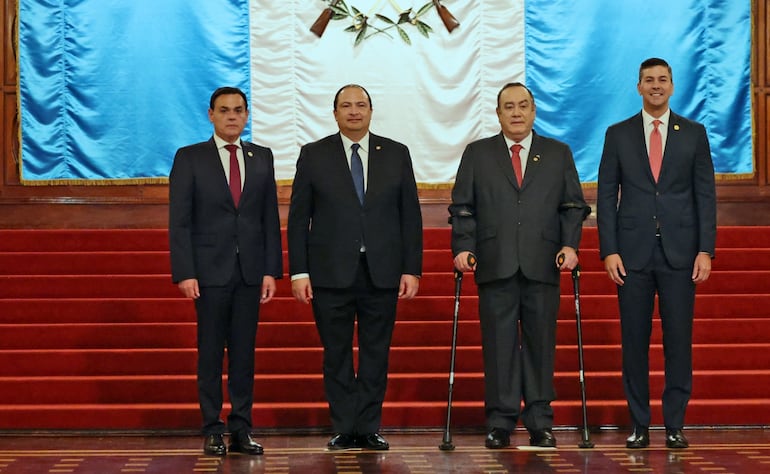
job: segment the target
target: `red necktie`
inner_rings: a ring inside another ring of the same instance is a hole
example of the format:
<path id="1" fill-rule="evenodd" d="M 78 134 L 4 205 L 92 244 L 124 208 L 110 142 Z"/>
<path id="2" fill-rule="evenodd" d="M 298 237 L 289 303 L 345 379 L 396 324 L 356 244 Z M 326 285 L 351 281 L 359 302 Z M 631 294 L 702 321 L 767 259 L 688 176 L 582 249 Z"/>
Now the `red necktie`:
<path id="1" fill-rule="evenodd" d="M 511 159 L 513 167 L 519 187 L 521 187 L 523 178 L 522 168 L 521 164 L 520 151 L 523 147 L 523 146 L 519 144 L 515 144 L 511 146 L 512 155 Z"/>
<path id="2" fill-rule="evenodd" d="M 650 136 L 649 145 L 649 157 L 650 165 L 654 179 L 657 183 L 662 163 L 662 138 L 658 127 L 662 122 L 659 120 L 653 120 L 653 129 Z"/>
<path id="3" fill-rule="evenodd" d="M 241 194 L 241 178 L 239 164 L 237 158 L 236 150 L 238 149 L 237 145 L 229 144 L 224 146 L 230 152 L 230 168 L 229 187 L 235 206 L 238 207 Z"/>

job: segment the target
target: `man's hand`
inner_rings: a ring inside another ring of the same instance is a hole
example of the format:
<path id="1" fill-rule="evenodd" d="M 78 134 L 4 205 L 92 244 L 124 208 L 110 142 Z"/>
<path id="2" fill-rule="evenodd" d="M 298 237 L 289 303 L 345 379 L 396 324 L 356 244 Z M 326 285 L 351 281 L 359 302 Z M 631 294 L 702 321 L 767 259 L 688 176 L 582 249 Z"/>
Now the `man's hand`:
<path id="1" fill-rule="evenodd" d="M 463 251 L 456 255 L 453 262 L 456 269 L 461 272 L 475 271 L 476 267 L 476 260 L 475 255 L 468 251 Z"/>
<path id="2" fill-rule="evenodd" d="M 274 277 L 266 274 L 263 278 L 261 293 L 260 303 L 267 303 L 272 299 L 276 292 L 276 282 Z"/>
<path id="3" fill-rule="evenodd" d="M 189 279 L 183 280 L 178 283 L 178 287 L 183 295 L 188 298 L 197 299 L 200 295 L 198 280 L 193 278 L 194 279 Z"/>
<path id="4" fill-rule="evenodd" d="M 568 246 L 564 246 L 557 254 L 555 261 L 556 265 L 559 270 L 570 270 L 574 269 L 577 265 L 579 261 L 576 250 L 573 248 Z M 560 261 L 560 259 L 563 255 L 563 261 Z"/>
<path id="5" fill-rule="evenodd" d="M 418 276 L 405 274 L 401 276 L 398 297 L 404 299 L 409 299 L 413 298 L 417 294 L 419 287 L 419 278 L 416 277 Z"/>
<path id="6" fill-rule="evenodd" d="M 711 257 L 708 253 L 704 252 L 700 252 L 696 257 L 693 268 L 692 277 L 693 283 L 698 284 L 704 282 L 709 278 L 711 270 Z"/>
<path id="7" fill-rule="evenodd" d="M 313 297 L 313 292 L 311 283 L 309 278 L 301 278 L 292 280 L 292 293 L 296 300 L 303 303 L 310 303 Z"/>
<path id="8" fill-rule="evenodd" d="M 627 275 L 621 258 L 619 254 L 615 253 L 616 254 L 611 254 L 605 257 L 604 261 L 605 269 L 607 272 L 610 279 L 615 283 L 621 287 L 624 283 L 623 278 Z"/>

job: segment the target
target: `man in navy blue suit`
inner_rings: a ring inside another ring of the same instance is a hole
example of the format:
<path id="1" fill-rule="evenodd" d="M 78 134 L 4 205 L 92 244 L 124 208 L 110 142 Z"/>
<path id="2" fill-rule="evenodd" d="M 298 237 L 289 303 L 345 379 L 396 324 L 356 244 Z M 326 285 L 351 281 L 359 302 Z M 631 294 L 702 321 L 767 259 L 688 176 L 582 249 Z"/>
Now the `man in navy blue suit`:
<path id="1" fill-rule="evenodd" d="M 388 359 L 398 299 L 410 299 L 418 293 L 422 262 L 422 227 L 421 212 L 410 154 L 406 145 L 369 132 L 373 107 L 369 93 L 360 85 L 350 84 L 339 89 L 333 101 L 333 112 L 340 131 L 301 148 L 294 179 L 287 226 L 292 293 L 299 302 L 311 303 L 319 335 L 324 348 L 323 377 L 334 435 L 326 445 L 333 450 L 359 447 L 375 450 L 388 450 L 389 444 L 379 433 L 387 381 Z M 357 374 L 353 362 L 353 333 L 356 321 L 359 351 Z"/>
<path id="2" fill-rule="evenodd" d="M 692 328 L 696 285 L 709 279 L 716 238 L 716 205 L 714 171 L 705 126 L 671 112 L 668 101 L 674 90 L 671 67 L 663 59 L 651 58 L 641 63 L 637 88 L 643 107 L 641 112 L 608 128 L 599 170 L 597 200 L 597 215 L 601 257 L 609 277 L 617 286 L 620 311 L 623 361 L 623 379 L 633 430 L 626 443 L 628 448 L 643 448 L 649 445 L 650 408 L 648 355 L 655 296 L 657 292 L 663 333 L 665 364 L 665 386 L 662 396 L 663 418 L 666 429 L 666 446 L 670 448 L 687 448 L 689 444 L 683 432 L 685 413 L 692 389 Z"/>
<path id="3" fill-rule="evenodd" d="M 254 374 L 254 355 L 259 306 L 271 300 L 276 290 L 275 280 L 282 277 L 282 257 L 280 227 L 272 153 L 270 149 L 240 139 L 249 115 L 247 98 L 240 89 L 223 86 L 211 95 L 208 116 L 214 127 L 214 135 L 207 141 L 180 148 L 176 154 L 170 176 L 169 193 L 169 232 L 172 278 L 184 296 L 194 300 L 197 314 L 198 368 L 197 374 L 199 401 L 203 420 L 204 454 L 226 455 L 223 435 L 227 429 L 231 434 L 229 451 L 256 455 L 263 454 L 263 447 L 251 439 Z M 225 346 L 228 353 L 228 392 L 232 407 L 226 424 L 219 418 L 223 403 L 222 388 L 222 368 Z"/>

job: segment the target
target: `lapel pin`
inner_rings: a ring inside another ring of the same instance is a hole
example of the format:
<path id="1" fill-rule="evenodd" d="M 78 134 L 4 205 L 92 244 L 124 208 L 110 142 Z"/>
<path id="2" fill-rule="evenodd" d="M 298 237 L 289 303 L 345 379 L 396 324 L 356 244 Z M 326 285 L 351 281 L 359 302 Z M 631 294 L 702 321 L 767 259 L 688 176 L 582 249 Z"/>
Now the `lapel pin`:
<path id="1" fill-rule="evenodd" d="M 677 124 L 676 123 L 673 127 L 675 131 L 678 131 L 680 128 L 681 127 Z"/>
<path id="2" fill-rule="evenodd" d="M 379 145 L 378 145 L 374 148 L 377 150 L 381 150 L 383 148 Z"/>
<path id="3" fill-rule="evenodd" d="M 249 151 L 248 150 L 247 154 L 250 158 L 251 157 L 253 156 L 253 152 Z"/>
<path id="4" fill-rule="evenodd" d="M 533 161 L 535 162 L 539 161 L 540 157 L 540 155 L 536 155 L 533 157 Z"/>

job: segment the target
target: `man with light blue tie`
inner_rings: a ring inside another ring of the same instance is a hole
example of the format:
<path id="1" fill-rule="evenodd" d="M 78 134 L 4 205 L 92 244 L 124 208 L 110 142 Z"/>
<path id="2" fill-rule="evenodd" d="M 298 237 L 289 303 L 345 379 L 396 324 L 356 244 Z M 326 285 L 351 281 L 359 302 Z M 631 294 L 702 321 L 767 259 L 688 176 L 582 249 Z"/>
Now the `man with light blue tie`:
<path id="1" fill-rule="evenodd" d="M 369 132 L 372 110 L 371 97 L 361 85 L 342 86 L 335 96 L 333 112 L 340 132 L 301 147 L 294 179 L 287 226 L 292 293 L 298 301 L 312 304 L 316 324 L 324 350 L 323 375 L 334 435 L 326 446 L 333 450 L 357 447 L 385 451 L 390 445 L 379 433 L 387 381 L 388 359 L 398 298 L 411 299 L 418 292 L 422 261 L 422 228 L 421 213 L 409 150 L 405 145 Z M 353 332 L 357 321 L 359 353 L 357 374 L 353 360 Z"/>

